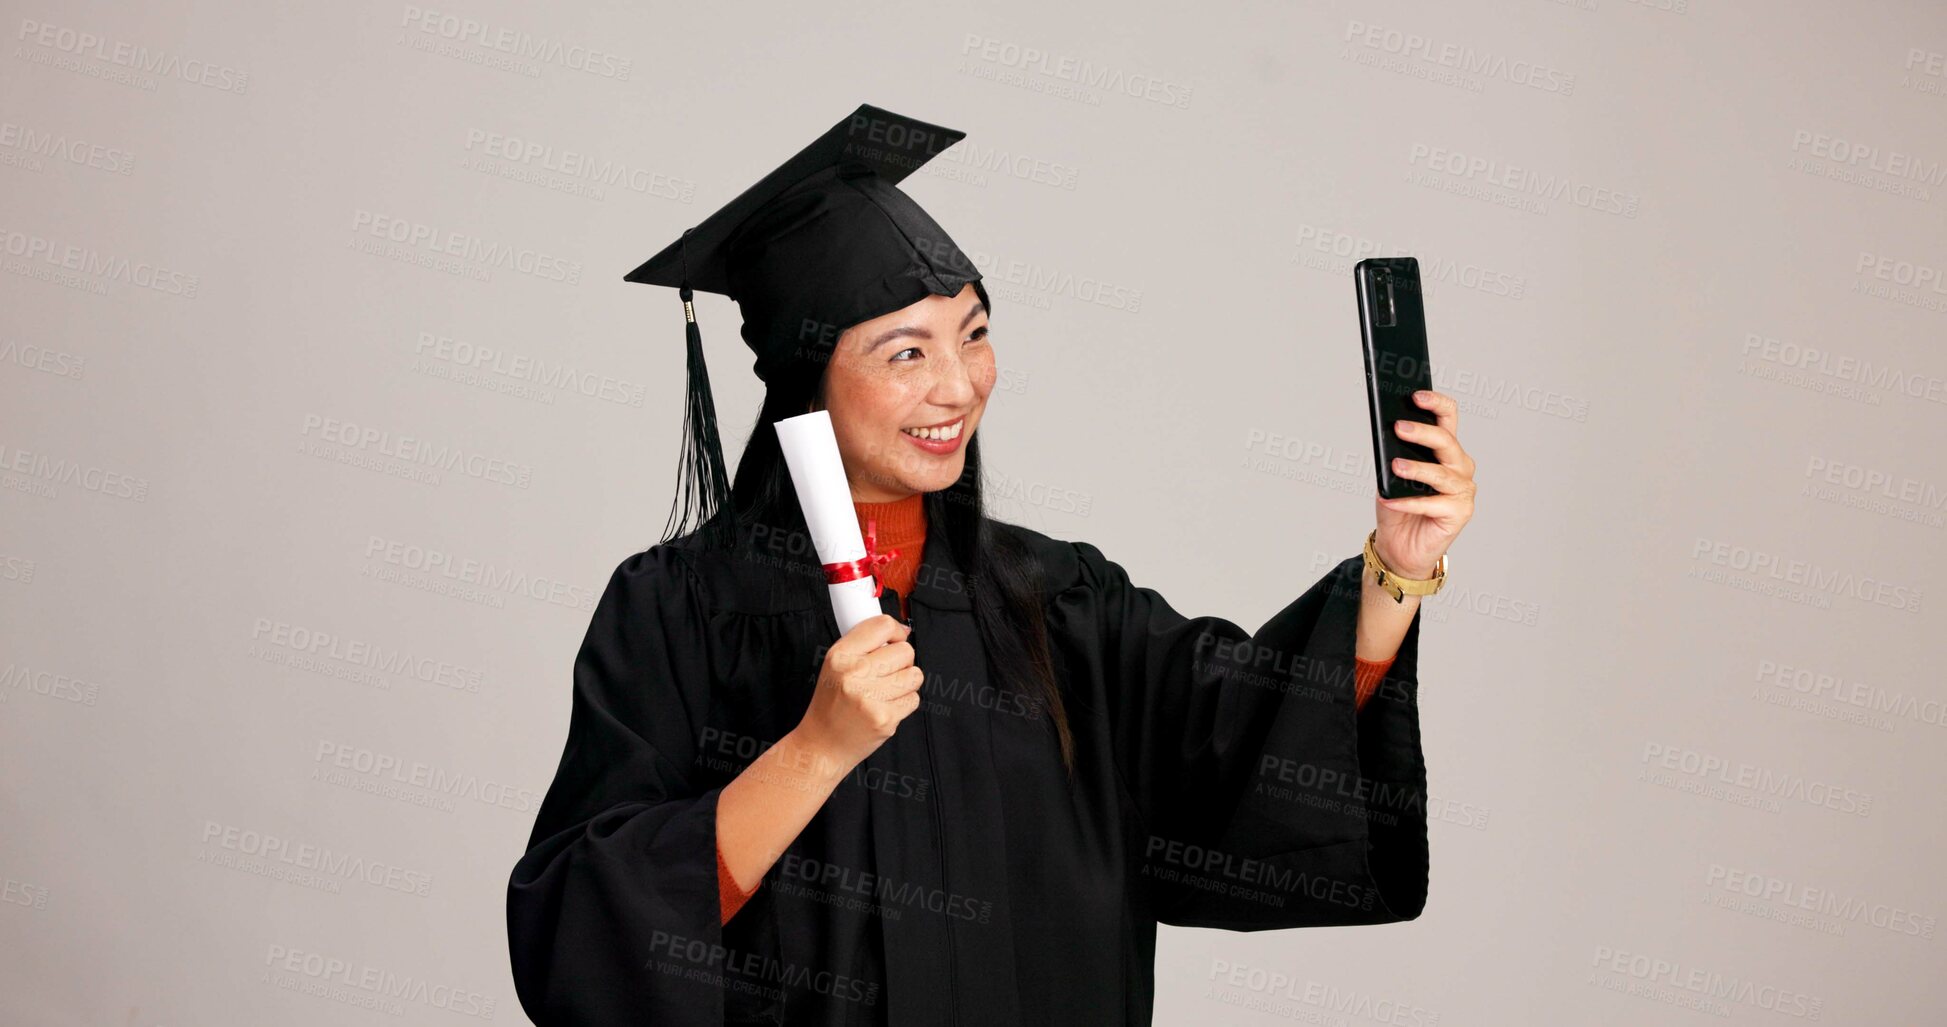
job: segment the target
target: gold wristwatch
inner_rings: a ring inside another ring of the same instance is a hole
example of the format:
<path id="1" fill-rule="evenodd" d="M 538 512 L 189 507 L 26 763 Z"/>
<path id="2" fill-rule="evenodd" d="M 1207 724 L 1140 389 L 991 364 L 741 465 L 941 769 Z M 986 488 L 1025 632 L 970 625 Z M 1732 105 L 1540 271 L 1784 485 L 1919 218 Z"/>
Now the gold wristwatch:
<path id="1" fill-rule="evenodd" d="M 1444 586 L 1448 568 L 1448 556 L 1443 553 L 1438 562 L 1433 577 L 1426 579 L 1412 579 L 1403 577 L 1389 570 L 1379 558 L 1375 546 L 1377 531 L 1376 527 L 1369 535 L 1364 546 L 1364 568 L 1374 575 L 1375 583 L 1395 598 L 1396 603 L 1403 603 L 1404 594 L 1423 596 L 1435 594 Z"/>

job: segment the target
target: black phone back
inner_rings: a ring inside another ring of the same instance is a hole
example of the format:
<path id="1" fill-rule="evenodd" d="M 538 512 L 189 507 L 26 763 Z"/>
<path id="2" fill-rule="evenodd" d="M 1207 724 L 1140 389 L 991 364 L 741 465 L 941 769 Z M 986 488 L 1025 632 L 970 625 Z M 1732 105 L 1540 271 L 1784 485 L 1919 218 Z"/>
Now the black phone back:
<path id="1" fill-rule="evenodd" d="M 1414 391 L 1432 389 L 1421 283 L 1417 260 L 1412 257 L 1363 258 L 1354 267 L 1379 496 L 1387 498 L 1438 494 L 1430 485 L 1393 474 L 1391 460 L 1396 457 L 1437 463 L 1437 457 L 1428 447 L 1399 438 L 1392 424 L 1401 419 L 1436 424 L 1436 416 L 1410 399 Z"/>

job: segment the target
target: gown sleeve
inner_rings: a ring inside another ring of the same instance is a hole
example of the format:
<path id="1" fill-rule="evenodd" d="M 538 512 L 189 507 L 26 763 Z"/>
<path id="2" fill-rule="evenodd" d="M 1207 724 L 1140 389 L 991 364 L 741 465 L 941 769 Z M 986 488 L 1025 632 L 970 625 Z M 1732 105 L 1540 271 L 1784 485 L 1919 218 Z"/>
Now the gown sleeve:
<path id="1" fill-rule="evenodd" d="M 1427 891 L 1426 779 L 1417 713 L 1417 610 L 1382 682 L 1362 704 L 1355 699 L 1355 645 L 1363 559 L 1346 558 L 1252 634 L 1223 617 L 1186 617 L 1087 542 L 1074 542 L 1081 578 L 1053 598 L 1058 613 L 1094 625 L 1102 652 L 1097 690 L 1106 706 L 1114 763 L 1146 829 L 1141 856 L 1158 923 L 1242 931 L 1395 922 L 1420 916 Z"/>
<path id="2" fill-rule="evenodd" d="M 511 871 L 506 908 L 513 979 L 524 1011 L 540 1027 L 628 1024 L 721 1024 L 725 1015 L 720 981 L 721 923 L 715 852 L 715 810 L 722 786 L 704 789 L 695 780 L 697 730 L 707 716 L 711 681 L 706 632 L 708 611 L 701 585 L 679 552 L 659 544 L 622 562 L 609 580 L 574 662 L 571 712 L 563 756 L 538 812 L 526 851 Z"/>

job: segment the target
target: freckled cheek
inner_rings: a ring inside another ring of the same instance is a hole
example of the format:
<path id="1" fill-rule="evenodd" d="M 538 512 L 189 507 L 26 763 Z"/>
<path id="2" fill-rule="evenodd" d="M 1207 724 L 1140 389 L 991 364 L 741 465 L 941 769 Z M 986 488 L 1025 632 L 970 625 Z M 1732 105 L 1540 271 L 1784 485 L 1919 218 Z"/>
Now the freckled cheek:
<path id="1" fill-rule="evenodd" d="M 998 371 L 994 359 L 990 355 L 970 368 L 970 376 L 978 394 L 984 400 L 993 389 L 997 381 Z"/>
<path id="2" fill-rule="evenodd" d="M 897 402 L 886 409 L 888 422 L 895 431 L 913 419 L 915 410 L 924 405 L 932 386 L 915 384 L 901 388 Z"/>
<path id="3" fill-rule="evenodd" d="M 924 402 L 925 392 L 902 386 L 885 394 L 882 403 L 877 406 L 872 420 L 873 430 L 883 434 L 896 434 L 901 432 L 904 425 L 912 419 L 912 411 Z"/>

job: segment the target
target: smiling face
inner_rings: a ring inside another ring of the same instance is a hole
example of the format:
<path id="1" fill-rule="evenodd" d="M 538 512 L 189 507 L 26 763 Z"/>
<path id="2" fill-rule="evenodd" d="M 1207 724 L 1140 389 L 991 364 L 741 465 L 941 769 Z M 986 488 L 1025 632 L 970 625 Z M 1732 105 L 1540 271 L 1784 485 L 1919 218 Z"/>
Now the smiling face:
<path id="1" fill-rule="evenodd" d="M 829 412 L 855 502 L 886 502 L 947 488 L 963 474 L 967 445 L 978 425 L 996 378 L 994 351 L 988 339 L 988 313 L 970 282 L 955 296 L 931 295 L 905 308 L 852 326 L 841 333 L 822 381 L 822 407 Z M 917 438 L 910 429 L 934 429 Z"/>

